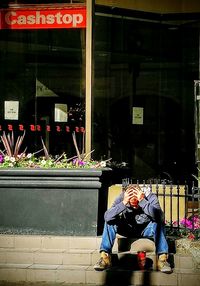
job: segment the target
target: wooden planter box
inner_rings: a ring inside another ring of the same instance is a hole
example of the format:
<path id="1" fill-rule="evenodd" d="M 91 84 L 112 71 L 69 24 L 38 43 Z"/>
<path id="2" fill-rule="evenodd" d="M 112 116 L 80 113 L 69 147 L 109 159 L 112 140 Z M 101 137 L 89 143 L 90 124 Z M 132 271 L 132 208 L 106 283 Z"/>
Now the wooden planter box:
<path id="1" fill-rule="evenodd" d="M 40 169 L 26 169 L 15 168 L 11 169 L 0 169 L 0 233 L 37 234 L 41 234 L 81 236 L 95 236 L 102 233 L 104 218 L 103 220 L 104 213 L 107 207 L 107 199 L 109 183 L 110 169 Z"/>

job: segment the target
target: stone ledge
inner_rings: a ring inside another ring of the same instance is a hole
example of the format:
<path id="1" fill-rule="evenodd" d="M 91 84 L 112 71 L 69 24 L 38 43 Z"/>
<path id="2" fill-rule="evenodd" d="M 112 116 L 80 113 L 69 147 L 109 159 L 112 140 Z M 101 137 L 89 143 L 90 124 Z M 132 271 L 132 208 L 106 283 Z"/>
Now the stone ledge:
<path id="1" fill-rule="evenodd" d="M 181 239 L 177 239 L 176 242 L 176 250 L 177 254 L 182 255 L 187 255 L 192 256 L 194 262 L 194 266 L 195 268 L 200 270 L 200 241 L 188 239 L 187 238 L 183 238 Z"/>
<path id="2" fill-rule="evenodd" d="M 179 286 L 187 285 L 194 286 L 199 285 L 200 273 L 195 273 L 192 271 L 176 271 L 169 275 L 154 271 L 140 271 L 127 269 L 120 267 L 113 267 L 106 271 L 100 272 L 94 271 L 92 266 L 88 266 L 58 265 L 51 265 L 35 264 L 31 265 L 17 264 L 12 264 L 8 265 L 0 265 L 0 286 L 6 285 L 10 282 L 16 283 L 17 286 L 24 285 L 33 285 L 36 283 L 44 283 L 44 285 L 52 285 L 53 286 L 61 284 L 59 285 L 91 285 L 110 285 L 109 282 L 113 285 L 151 285 L 158 286 L 162 285 Z"/>

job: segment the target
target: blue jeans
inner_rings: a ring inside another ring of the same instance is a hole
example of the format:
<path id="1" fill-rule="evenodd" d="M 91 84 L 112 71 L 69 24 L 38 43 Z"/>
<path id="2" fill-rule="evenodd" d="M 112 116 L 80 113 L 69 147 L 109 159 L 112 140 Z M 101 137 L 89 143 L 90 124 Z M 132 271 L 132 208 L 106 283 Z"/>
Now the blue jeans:
<path id="1" fill-rule="evenodd" d="M 135 237 L 140 237 L 153 238 L 155 243 L 156 253 L 159 254 L 164 253 L 168 253 L 168 245 L 164 232 L 164 226 L 155 222 L 150 222 L 142 227 L 142 225 L 138 225 L 138 228 L 131 229 L 132 235 L 130 236 Z M 122 231 L 118 232 L 118 230 L 119 230 L 117 225 L 112 225 L 105 222 L 102 237 L 102 241 L 100 247 L 100 251 L 104 251 L 108 253 L 112 253 L 112 248 L 114 244 L 117 232 L 118 234 L 122 233 Z"/>

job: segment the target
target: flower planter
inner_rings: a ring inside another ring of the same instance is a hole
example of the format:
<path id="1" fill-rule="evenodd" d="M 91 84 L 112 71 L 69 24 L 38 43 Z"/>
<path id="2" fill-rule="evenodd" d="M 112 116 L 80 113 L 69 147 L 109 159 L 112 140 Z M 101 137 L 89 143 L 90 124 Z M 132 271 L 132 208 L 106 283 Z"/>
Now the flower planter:
<path id="1" fill-rule="evenodd" d="M 103 216 L 107 206 L 107 192 L 109 185 L 109 178 L 111 169 L 106 168 L 104 169 L 27 169 L 13 168 L 11 169 L 0 169 L 0 232 L 7 233 L 34 234 L 41 234 L 83 236 L 95 236 L 101 234 L 104 220 Z"/>

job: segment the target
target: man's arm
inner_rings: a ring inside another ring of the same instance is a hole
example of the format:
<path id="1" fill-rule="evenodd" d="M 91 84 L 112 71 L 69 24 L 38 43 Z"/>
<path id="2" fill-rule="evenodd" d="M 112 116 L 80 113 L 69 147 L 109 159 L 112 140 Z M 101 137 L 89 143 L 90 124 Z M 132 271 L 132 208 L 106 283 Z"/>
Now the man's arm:
<path id="1" fill-rule="evenodd" d="M 153 220 L 158 221 L 163 220 L 163 212 L 161 208 L 160 204 L 158 200 L 158 198 L 155 193 L 150 192 L 146 198 L 146 196 L 140 201 L 139 202 L 139 206 L 141 207 L 145 214 L 152 218 Z"/>
<path id="2" fill-rule="evenodd" d="M 121 193 L 115 200 L 111 208 L 106 211 L 104 217 L 105 221 L 108 222 L 115 220 L 117 216 L 125 210 L 127 205 L 129 204 L 129 202 L 133 195 L 132 190 L 133 189 L 127 189 L 126 191 Z"/>
<path id="3" fill-rule="evenodd" d="M 138 186 L 140 185 L 135 185 L 134 188 L 133 192 L 133 196 L 136 197 L 139 202 L 139 207 L 141 207 L 144 213 L 152 219 L 157 221 L 161 219 L 162 221 L 163 217 L 163 213 L 159 203 L 158 198 L 150 189 L 151 188 L 146 186 L 142 187 Z"/>

